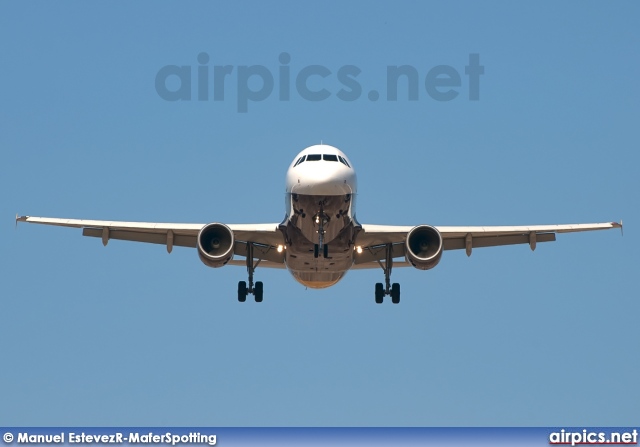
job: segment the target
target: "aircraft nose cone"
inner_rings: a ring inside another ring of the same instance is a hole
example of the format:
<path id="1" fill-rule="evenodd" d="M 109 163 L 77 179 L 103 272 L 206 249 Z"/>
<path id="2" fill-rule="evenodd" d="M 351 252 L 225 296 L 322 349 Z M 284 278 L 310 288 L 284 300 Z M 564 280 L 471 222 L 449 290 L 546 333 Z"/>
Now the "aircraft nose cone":
<path id="1" fill-rule="evenodd" d="M 355 192 L 355 178 L 351 173 L 345 169 L 309 169 L 301 172 L 297 177 L 297 184 L 293 185 L 293 192 L 300 194 L 327 195 L 335 195 L 350 194 Z"/>

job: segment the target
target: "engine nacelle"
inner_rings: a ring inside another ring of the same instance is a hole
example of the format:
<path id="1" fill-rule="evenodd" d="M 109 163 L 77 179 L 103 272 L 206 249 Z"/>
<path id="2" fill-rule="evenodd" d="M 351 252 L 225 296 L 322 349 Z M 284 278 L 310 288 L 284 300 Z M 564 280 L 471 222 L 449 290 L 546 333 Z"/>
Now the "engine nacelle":
<path id="1" fill-rule="evenodd" d="M 437 229 L 428 225 L 420 225 L 415 227 L 408 232 L 405 244 L 406 246 L 406 258 L 416 269 L 427 270 L 436 266 L 440 261 L 443 249 L 443 241 L 442 237 Z"/>
<path id="2" fill-rule="evenodd" d="M 235 241 L 233 232 L 226 225 L 218 223 L 211 223 L 204 226 L 200 231 L 197 237 L 197 250 L 200 258 L 205 265 L 215 268 L 221 267 L 228 263 L 233 258 L 234 252 L 234 243 Z"/>

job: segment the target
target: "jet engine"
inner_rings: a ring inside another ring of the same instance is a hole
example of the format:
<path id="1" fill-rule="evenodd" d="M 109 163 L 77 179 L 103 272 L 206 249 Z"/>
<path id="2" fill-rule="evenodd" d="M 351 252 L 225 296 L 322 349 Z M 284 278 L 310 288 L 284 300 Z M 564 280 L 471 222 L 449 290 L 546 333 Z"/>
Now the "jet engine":
<path id="1" fill-rule="evenodd" d="M 204 226 L 200 231 L 197 237 L 197 251 L 202 262 L 207 266 L 215 268 L 221 267 L 228 263 L 233 258 L 234 250 L 234 235 L 230 228 L 223 224 L 217 223 L 211 223 Z"/>
<path id="2" fill-rule="evenodd" d="M 416 269 L 427 270 L 436 266 L 440 261 L 443 249 L 443 240 L 438 230 L 432 226 L 426 225 L 420 225 L 415 227 L 408 232 L 405 244 L 406 246 L 406 258 Z"/>

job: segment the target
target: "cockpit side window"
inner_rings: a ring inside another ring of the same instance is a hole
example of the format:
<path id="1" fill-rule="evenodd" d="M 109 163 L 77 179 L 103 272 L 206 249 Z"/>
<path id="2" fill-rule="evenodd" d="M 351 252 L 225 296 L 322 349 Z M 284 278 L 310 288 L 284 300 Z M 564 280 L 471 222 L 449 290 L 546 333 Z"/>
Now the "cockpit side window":
<path id="1" fill-rule="evenodd" d="M 339 156 L 338 157 L 339 159 L 341 163 L 342 163 L 348 167 L 350 168 L 350 166 L 348 162 L 343 157 Z"/>
<path id="2" fill-rule="evenodd" d="M 298 159 L 294 165 L 294 167 L 298 165 L 304 161 L 305 157 L 304 155 Z"/>
<path id="3" fill-rule="evenodd" d="M 337 155 L 331 154 L 323 154 L 323 160 L 328 161 L 337 162 L 338 160 L 338 159 Z"/>
<path id="4" fill-rule="evenodd" d="M 306 156 L 306 161 L 317 161 L 321 160 L 321 154 L 310 154 Z"/>

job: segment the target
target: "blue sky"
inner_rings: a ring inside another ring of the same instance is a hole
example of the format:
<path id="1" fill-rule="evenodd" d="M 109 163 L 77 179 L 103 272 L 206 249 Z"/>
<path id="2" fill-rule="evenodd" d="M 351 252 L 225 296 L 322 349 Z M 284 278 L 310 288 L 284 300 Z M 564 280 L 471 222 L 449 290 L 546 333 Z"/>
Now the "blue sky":
<path id="1" fill-rule="evenodd" d="M 93 3 L 3 2 L 0 8 L 0 212 L 0 354 L 0 419 L 4 425 L 383 426 L 634 425 L 640 416 L 638 237 L 638 151 L 640 7 L 634 2 L 503 2 L 379 2 L 267 3 L 178 2 Z M 342 282 L 326 291 L 306 290 L 285 271 L 258 270 L 255 278 L 265 282 L 265 303 L 236 302 L 237 281 L 245 279 L 244 268 L 208 269 L 193 250 L 176 248 L 170 256 L 162 246 L 111 241 L 107 248 L 78 230 L 14 224 L 14 213 L 55 217 L 172 222 L 280 222 L 284 213 L 284 173 L 298 150 L 321 141 L 342 148 L 350 157 L 359 175 L 358 218 L 362 223 L 456 225 L 545 224 L 625 220 L 624 238 L 616 231 L 564 235 L 532 252 L 525 246 L 477 249 L 469 259 L 462 251 L 446 252 L 437 268 L 430 271 L 395 269 L 392 279 L 402 284 L 402 304 L 374 305 L 374 283 L 383 280 L 382 270 L 350 272 Z M 280 54 L 287 52 L 292 77 L 309 65 L 323 65 L 332 75 L 310 79 L 309 87 L 331 91 L 325 101 L 307 101 L 292 88 L 289 101 L 280 101 L 276 90 L 264 100 L 249 103 L 247 113 L 238 113 L 238 66 L 263 65 L 278 80 Z M 223 101 L 198 101 L 195 77 L 200 52 L 210 55 L 208 66 L 233 65 Z M 191 66 L 194 80 L 192 101 L 165 101 L 155 90 L 156 73 L 166 65 Z M 386 69 L 396 65 L 412 65 L 420 75 L 419 99 L 410 102 L 401 86 L 398 101 L 385 100 Z M 434 101 L 423 86 L 429 69 L 448 64 L 462 75 L 457 97 L 449 101 Z M 358 67 L 362 95 L 355 101 L 340 101 L 337 71 L 348 64 Z M 469 101 L 468 77 L 463 73 L 471 54 L 480 54 L 480 100 Z M 381 92 L 378 102 L 367 99 L 371 89 Z"/>

